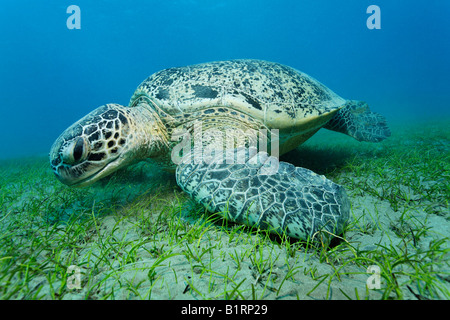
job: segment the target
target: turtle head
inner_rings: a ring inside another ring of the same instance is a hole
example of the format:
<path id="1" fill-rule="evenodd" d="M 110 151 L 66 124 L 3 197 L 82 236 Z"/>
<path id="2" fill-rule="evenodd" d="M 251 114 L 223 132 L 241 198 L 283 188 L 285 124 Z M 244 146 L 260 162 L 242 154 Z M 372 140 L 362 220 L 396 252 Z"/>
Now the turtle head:
<path id="1" fill-rule="evenodd" d="M 86 186 L 110 174 L 120 168 L 146 157 L 142 154 L 142 137 L 146 136 L 146 132 L 137 132 L 137 122 L 131 109 L 117 104 L 107 104 L 96 109 L 66 129 L 53 144 L 50 153 L 50 163 L 54 173 L 60 181 L 69 186 Z"/>

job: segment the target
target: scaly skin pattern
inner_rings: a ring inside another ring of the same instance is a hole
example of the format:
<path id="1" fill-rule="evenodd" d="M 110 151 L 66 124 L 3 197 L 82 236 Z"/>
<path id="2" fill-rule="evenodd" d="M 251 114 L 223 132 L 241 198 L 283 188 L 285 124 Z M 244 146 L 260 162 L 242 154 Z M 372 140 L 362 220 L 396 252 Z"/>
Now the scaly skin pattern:
<path id="1" fill-rule="evenodd" d="M 217 155 L 208 163 L 202 162 L 197 164 L 192 161 L 185 161 L 177 167 L 176 176 L 178 184 L 196 201 L 202 204 L 212 212 L 217 212 L 232 221 L 265 229 L 280 235 L 284 233 L 293 238 L 300 239 L 314 238 L 317 232 L 323 231 L 323 239 L 331 239 L 331 235 L 341 234 L 349 218 L 350 205 L 344 189 L 324 177 L 306 169 L 297 167 L 285 162 L 280 162 L 276 159 L 263 152 L 257 153 L 256 149 L 251 148 L 240 150 L 243 156 L 240 163 L 233 156 Z"/>
<path id="2" fill-rule="evenodd" d="M 387 126 L 386 119 L 381 115 L 370 111 L 370 110 L 366 102 L 360 101 L 354 101 L 352 100 L 347 102 L 345 106 L 339 110 L 336 114 L 324 127 L 327 129 L 343 133 L 352 137 L 359 141 L 374 142 L 378 142 L 383 140 L 390 136 L 390 131 Z"/>
<path id="3" fill-rule="evenodd" d="M 155 114 L 147 106 L 143 104 L 136 108 L 129 108 L 116 104 L 107 104 L 96 109 L 72 125 L 62 133 L 54 143 L 50 152 L 50 164 L 57 178 L 63 183 L 74 186 L 87 186 L 102 177 L 115 171 L 119 168 L 150 157 L 154 157 L 162 153 L 167 153 L 165 131 L 160 130 L 155 119 Z"/>

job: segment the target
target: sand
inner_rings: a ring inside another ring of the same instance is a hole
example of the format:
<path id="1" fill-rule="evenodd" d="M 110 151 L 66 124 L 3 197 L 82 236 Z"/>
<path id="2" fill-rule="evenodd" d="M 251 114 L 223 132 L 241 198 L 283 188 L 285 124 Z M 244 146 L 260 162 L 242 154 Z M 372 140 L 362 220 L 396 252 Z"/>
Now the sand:
<path id="1" fill-rule="evenodd" d="M 410 129 L 397 128 L 390 142 L 374 145 L 351 143 L 341 137 L 333 144 L 323 144 L 320 139 L 329 139 L 327 133 L 287 156 L 286 160 L 301 158 L 300 163 L 345 185 L 352 205 L 350 226 L 341 239 L 336 239 L 329 247 L 319 244 L 314 247 L 298 241 L 282 239 L 213 218 L 180 191 L 170 173 L 165 173 L 150 165 L 142 164 L 124 171 L 88 189 L 70 189 L 55 182 L 42 158 L 31 159 L 26 166 L 18 167 L 12 162 L 1 162 L 4 174 L 2 184 L 0 271 L 0 298 L 5 299 L 160 299 L 193 300 L 214 299 L 311 300 L 334 299 L 450 299 L 449 239 L 450 225 L 448 208 L 449 164 L 448 158 L 449 144 L 445 125 L 441 130 L 425 139 L 419 134 L 404 143 Z M 385 150 L 397 150 L 397 141 L 403 142 L 401 158 L 406 159 L 413 148 L 423 145 L 443 156 L 444 167 L 428 169 L 441 171 L 429 175 L 423 170 L 416 176 L 407 175 L 399 182 L 400 167 L 427 166 L 425 162 L 412 158 L 397 168 L 392 165 L 394 157 Z M 376 158 L 387 163 L 376 171 L 372 167 L 361 175 L 357 172 Z M 354 159 L 364 159 L 357 168 L 346 165 Z M 396 183 L 395 195 L 386 183 L 390 178 Z"/>

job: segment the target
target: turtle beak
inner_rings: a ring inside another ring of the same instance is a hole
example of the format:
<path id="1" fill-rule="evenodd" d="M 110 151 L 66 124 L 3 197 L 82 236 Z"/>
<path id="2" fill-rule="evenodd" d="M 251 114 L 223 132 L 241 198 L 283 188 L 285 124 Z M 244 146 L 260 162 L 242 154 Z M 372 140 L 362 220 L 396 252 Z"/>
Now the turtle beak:
<path id="1" fill-rule="evenodd" d="M 99 174 L 101 172 L 106 168 L 108 163 L 92 161 L 87 159 L 90 155 L 90 147 L 87 139 L 82 136 L 78 136 L 72 137 L 73 128 L 71 127 L 56 140 L 52 147 L 49 155 L 51 168 L 58 180 L 64 184 L 70 186 L 78 186 L 76 187 L 86 186 L 96 181 Z"/>
<path id="2" fill-rule="evenodd" d="M 86 161 L 74 162 L 73 155 L 77 155 L 77 150 L 75 149 L 73 153 L 69 151 L 72 150 L 71 145 L 67 146 L 61 145 L 56 141 L 50 153 L 50 164 L 53 172 L 59 181 L 66 185 L 76 187 L 82 187 L 87 186 L 95 182 L 102 176 L 107 175 L 106 172 L 110 172 L 112 167 L 111 163 L 104 164 L 103 162 L 99 163 L 98 162 Z M 74 148 L 77 148 L 80 146 L 80 139 L 74 139 Z"/>
<path id="3" fill-rule="evenodd" d="M 129 121 L 128 121 L 125 107 L 115 104 L 107 104 L 94 110 L 78 121 L 73 124 L 62 133 L 52 145 L 49 156 L 51 168 L 59 181 L 69 186 L 73 186 L 80 187 L 89 185 L 112 173 L 121 167 L 130 163 L 135 158 L 128 156 L 127 152 L 131 144 L 127 144 L 129 128 Z"/>
<path id="4" fill-rule="evenodd" d="M 82 137 L 71 138 L 71 143 L 64 143 L 65 139 L 64 135 L 61 135 L 55 142 L 52 147 L 49 155 L 51 168 L 53 172 L 59 181 L 69 186 L 75 185 L 77 181 L 77 176 L 82 172 L 83 162 L 77 163 L 80 159 L 83 153 L 87 153 L 85 145 L 87 145 L 85 141 Z"/>
<path id="5" fill-rule="evenodd" d="M 74 180 L 70 173 L 70 167 L 63 165 L 56 167 L 53 168 L 53 171 L 58 180 L 64 184 L 69 186 L 73 186 L 76 185 L 76 180 Z"/>

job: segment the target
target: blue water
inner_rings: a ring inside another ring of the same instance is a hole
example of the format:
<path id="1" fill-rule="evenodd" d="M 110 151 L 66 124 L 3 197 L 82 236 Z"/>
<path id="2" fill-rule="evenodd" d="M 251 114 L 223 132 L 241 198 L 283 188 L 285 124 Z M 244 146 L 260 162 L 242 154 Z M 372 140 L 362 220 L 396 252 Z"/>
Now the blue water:
<path id="1" fill-rule="evenodd" d="M 122 1 L 65 0 L 1 0 L 0 5 L 0 97 L 1 121 L 0 158 L 47 153 L 54 140 L 68 126 L 93 109 L 105 103 L 114 102 L 126 105 L 137 85 L 149 75 L 164 68 L 217 60 L 240 58 L 255 58 L 275 61 L 297 68 L 316 78 L 343 97 L 367 101 L 373 110 L 384 114 L 390 120 L 450 117 L 450 0 L 406 1 L 382 0 L 317 0 L 313 1 L 293 0 L 184 0 L 175 1 L 147 0 Z M 365 10 L 373 3 L 381 8 L 381 29 L 369 30 L 365 24 L 369 16 Z M 66 11 L 68 6 L 75 4 L 81 9 L 81 29 L 68 30 L 66 22 L 70 15 Z"/>

